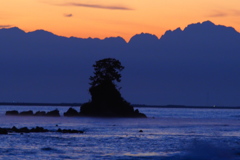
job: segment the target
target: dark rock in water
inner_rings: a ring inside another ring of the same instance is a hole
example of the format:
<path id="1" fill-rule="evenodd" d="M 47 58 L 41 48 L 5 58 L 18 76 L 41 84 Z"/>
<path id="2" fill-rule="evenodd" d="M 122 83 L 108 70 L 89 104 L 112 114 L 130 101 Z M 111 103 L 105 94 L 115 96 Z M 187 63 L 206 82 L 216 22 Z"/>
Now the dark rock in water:
<path id="1" fill-rule="evenodd" d="M 8 133 L 7 129 L 3 128 L 0 128 L 0 134 L 8 134 Z"/>
<path id="2" fill-rule="evenodd" d="M 91 116 L 110 117 L 145 117 L 147 116 L 143 114 L 138 111 L 139 110 L 134 111 L 134 108 L 130 104 L 122 98 L 120 93 L 116 88 L 116 86 L 111 82 L 107 82 L 109 83 L 104 83 L 94 87 L 91 87 L 89 91 L 92 97 L 92 101 L 84 104 L 81 107 L 80 115 L 87 116 Z"/>
<path id="3" fill-rule="evenodd" d="M 18 128 L 17 132 L 22 133 L 30 133 L 30 131 L 27 127 L 23 127 L 19 129 Z"/>
<path id="4" fill-rule="evenodd" d="M 46 114 L 46 112 L 44 111 L 38 111 L 33 115 L 38 116 L 45 116 Z"/>
<path id="5" fill-rule="evenodd" d="M 137 108 L 134 112 L 134 115 L 137 117 L 142 118 L 146 118 L 146 115 L 142 113 L 141 114 Z"/>
<path id="6" fill-rule="evenodd" d="M 17 132 L 19 130 L 14 126 L 10 129 L 14 132 Z"/>
<path id="7" fill-rule="evenodd" d="M 11 110 L 13 111 L 6 111 L 5 115 L 9 115 L 14 116 L 19 115 L 19 112 L 15 110 Z"/>
<path id="8" fill-rule="evenodd" d="M 53 148 L 49 147 L 45 147 L 43 148 L 40 149 L 44 151 L 48 151 L 55 150 Z"/>
<path id="9" fill-rule="evenodd" d="M 82 105 L 80 111 L 80 115 L 85 116 L 89 116 L 112 117 L 146 117 L 146 116 L 138 111 L 134 111 L 133 106 L 132 106 L 125 100 L 122 97 L 114 82 L 120 82 L 121 80 L 121 75 L 119 72 L 123 70 L 125 68 L 121 65 L 120 61 L 113 58 L 106 58 L 95 62 L 97 63 L 93 65 L 95 71 L 94 72 L 94 76 L 90 76 L 91 86 L 89 90 L 90 93 L 92 98 L 91 101 Z"/>
<path id="10" fill-rule="evenodd" d="M 79 116 L 79 114 L 75 109 L 71 108 L 69 108 L 67 112 L 64 113 L 64 116 L 72 117 L 77 116 Z"/>
<path id="11" fill-rule="evenodd" d="M 33 111 L 29 110 L 30 111 L 24 111 L 19 113 L 19 115 L 24 116 L 33 116 Z"/>
<path id="12" fill-rule="evenodd" d="M 57 131 L 57 132 L 64 133 L 84 133 L 84 131 L 79 130 L 65 129 L 60 129 L 60 127 Z"/>
<path id="13" fill-rule="evenodd" d="M 56 109 L 55 110 L 47 112 L 46 115 L 47 116 L 60 117 L 59 111 L 60 110 Z"/>
<path id="14" fill-rule="evenodd" d="M 18 129 L 18 128 L 14 126 L 11 128 L 0 128 L 0 134 L 8 134 L 9 132 L 11 133 L 13 132 L 22 134 L 25 133 L 37 133 L 52 132 L 68 133 L 84 133 L 84 131 L 71 129 L 63 129 L 63 130 L 59 128 L 57 131 L 51 131 L 47 129 L 45 129 L 42 127 L 37 126 L 34 128 L 28 129 L 30 128 L 24 127 Z"/>
<path id="15" fill-rule="evenodd" d="M 139 132 L 143 132 L 143 130 L 139 130 Z"/>
<path id="16" fill-rule="evenodd" d="M 38 126 L 35 128 L 33 128 L 29 131 L 32 132 L 48 132 L 48 130 L 43 128 L 44 127 L 38 127 Z"/>
<path id="17" fill-rule="evenodd" d="M 28 127 L 23 127 L 19 129 L 14 126 L 10 129 L 9 130 L 9 131 L 19 133 L 24 133 L 39 132 L 47 132 L 50 130 L 45 129 L 42 127 L 38 127 L 38 126 L 34 128 L 30 129 L 26 128 Z"/>

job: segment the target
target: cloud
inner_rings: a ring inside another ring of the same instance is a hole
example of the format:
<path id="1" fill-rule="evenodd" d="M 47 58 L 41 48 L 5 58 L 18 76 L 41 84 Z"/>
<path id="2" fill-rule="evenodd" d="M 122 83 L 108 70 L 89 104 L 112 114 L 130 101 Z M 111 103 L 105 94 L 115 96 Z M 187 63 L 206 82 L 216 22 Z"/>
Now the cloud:
<path id="1" fill-rule="evenodd" d="M 117 10 L 133 10 L 133 9 L 126 7 L 118 5 L 106 5 L 94 4 L 78 3 L 64 3 L 66 4 L 61 4 L 61 6 L 73 6 L 80 7 L 95 8 L 102 9 Z"/>
<path id="2" fill-rule="evenodd" d="M 72 17 L 74 15 L 72 14 L 64 14 L 65 17 Z"/>
<path id="3" fill-rule="evenodd" d="M 240 16 L 240 10 L 232 10 L 234 16 Z"/>
<path id="4" fill-rule="evenodd" d="M 216 12 L 207 16 L 210 17 L 225 17 L 229 15 L 225 12 L 219 11 L 214 11 Z"/>
<path id="5" fill-rule="evenodd" d="M 240 16 L 240 10 L 233 10 L 219 11 L 215 11 L 217 10 L 213 11 L 214 13 L 208 15 L 208 17 L 220 17 L 235 16 Z"/>
<path id="6" fill-rule="evenodd" d="M 0 25 L 0 28 L 8 28 L 12 27 L 12 25 Z"/>

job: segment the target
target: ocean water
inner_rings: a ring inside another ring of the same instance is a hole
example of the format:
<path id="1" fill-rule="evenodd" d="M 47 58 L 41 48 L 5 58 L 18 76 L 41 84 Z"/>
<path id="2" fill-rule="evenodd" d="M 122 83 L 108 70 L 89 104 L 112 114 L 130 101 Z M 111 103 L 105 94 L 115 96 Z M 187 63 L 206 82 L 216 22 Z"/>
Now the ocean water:
<path id="1" fill-rule="evenodd" d="M 10 128 L 16 126 L 17 128 L 24 127 L 32 128 L 38 126 L 43 127 L 55 132 L 58 128 L 83 130 L 84 134 L 50 132 L 44 133 L 27 133 L 21 134 L 17 133 L 13 133 L 6 135 L 0 135 L 0 159 L 8 160 L 29 159 L 49 160 L 74 159 L 93 160 L 97 159 L 112 160 L 152 159 L 163 160 L 240 160 L 240 110 L 228 109 L 196 109 L 152 108 L 137 108 L 142 112 L 146 114 L 149 118 L 99 118 L 77 117 L 34 117 L 6 116 L 4 115 L 7 110 L 12 110 L 25 111 L 29 110 L 38 111 L 48 111 L 56 109 L 60 110 L 61 116 L 69 107 L 56 107 L 2 106 L 0 108 L 0 127 L 6 127 Z M 78 106 L 73 108 L 79 110 Z"/>

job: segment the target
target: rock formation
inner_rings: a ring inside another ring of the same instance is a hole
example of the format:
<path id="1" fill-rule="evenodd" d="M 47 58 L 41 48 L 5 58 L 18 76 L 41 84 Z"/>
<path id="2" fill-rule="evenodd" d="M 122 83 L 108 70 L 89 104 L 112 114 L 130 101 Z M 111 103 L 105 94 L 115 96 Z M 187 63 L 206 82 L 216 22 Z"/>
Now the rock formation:
<path id="1" fill-rule="evenodd" d="M 69 108 L 67 112 L 64 113 L 64 116 L 70 117 L 74 117 L 79 116 L 79 112 L 78 112 L 74 109 L 73 108 Z"/>
<path id="2" fill-rule="evenodd" d="M 127 101 L 122 98 L 121 94 L 117 88 L 113 81 L 121 82 L 120 81 L 121 75 L 117 72 L 120 71 L 124 68 L 118 60 L 110 58 L 108 58 L 98 61 L 97 61 L 95 65 L 93 65 L 95 69 L 95 76 L 89 78 L 93 82 L 89 83 L 92 85 L 89 90 L 90 93 L 92 98 L 90 102 L 86 103 L 81 106 L 80 115 L 85 116 L 89 116 L 110 117 L 145 117 L 147 116 L 141 113 L 137 110 L 134 111 L 134 108 Z"/>

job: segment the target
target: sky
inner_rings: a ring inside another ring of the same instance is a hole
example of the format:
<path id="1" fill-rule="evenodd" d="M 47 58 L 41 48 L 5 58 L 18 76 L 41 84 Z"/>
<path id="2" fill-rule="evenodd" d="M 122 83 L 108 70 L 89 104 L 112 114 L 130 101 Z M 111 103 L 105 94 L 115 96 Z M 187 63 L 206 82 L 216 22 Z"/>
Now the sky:
<path id="1" fill-rule="evenodd" d="M 127 42 L 134 35 L 144 32 L 154 34 L 160 37 L 164 34 L 166 30 L 173 30 L 179 27 L 183 29 L 189 24 L 209 20 L 216 24 L 234 27 L 237 31 L 240 31 L 240 0 L 234 0 L 166 0 L 85 0 L 10 0 L 0 1 L 0 28 L 13 27 L 18 27 L 27 32 L 33 31 L 39 29 L 49 31 L 57 35 L 69 37 L 73 36 L 75 37 L 86 38 L 90 37 L 103 39 L 107 37 L 111 37 L 122 36 Z"/>

